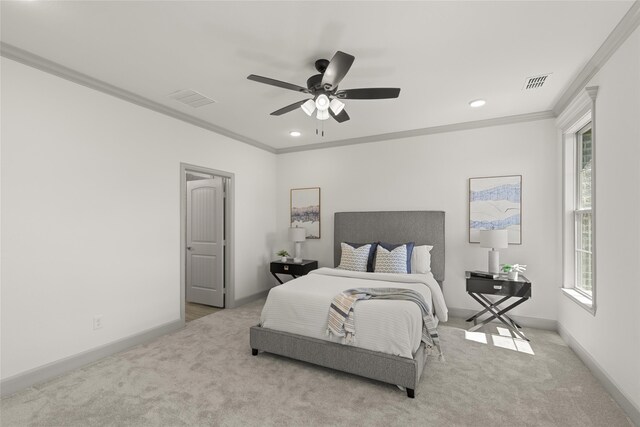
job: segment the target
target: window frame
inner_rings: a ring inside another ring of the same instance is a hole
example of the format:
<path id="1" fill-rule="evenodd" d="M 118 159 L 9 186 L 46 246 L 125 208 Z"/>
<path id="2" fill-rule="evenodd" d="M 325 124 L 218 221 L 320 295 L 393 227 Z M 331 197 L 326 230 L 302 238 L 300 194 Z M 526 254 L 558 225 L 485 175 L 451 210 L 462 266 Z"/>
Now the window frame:
<path id="1" fill-rule="evenodd" d="M 556 122 L 562 138 L 562 208 L 562 293 L 571 300 L 594 316 L 596 315 L 597 286 L 597 249 L 596 182 L 597 159 L 596 148 L 597 133 L 596 124 L 596 99 L 598 91 L 597 85 L 582 90 L 558 117 Z M 589 125 L 591 129 L 591 209 L 591 280 L 592 288 L 591 295 L 576 286 L 576 274 L 578 270 L 577 259 L 577 247 L 578 217 L 589 210 L 579 208 L 578 191 L 579 175 L 578 138 L 579 132 L 588 130 Z"/>

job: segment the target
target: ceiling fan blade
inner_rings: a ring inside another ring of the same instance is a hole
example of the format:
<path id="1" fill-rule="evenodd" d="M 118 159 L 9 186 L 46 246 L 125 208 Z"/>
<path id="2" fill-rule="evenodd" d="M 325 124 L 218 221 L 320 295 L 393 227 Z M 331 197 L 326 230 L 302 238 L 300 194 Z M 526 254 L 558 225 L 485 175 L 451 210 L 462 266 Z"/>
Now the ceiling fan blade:
<path id="1" fill-rule="evenodd" d="M 326 89 L 336 88 L 349 70 L 354 61 L 354 56 L 348 54 L 340 51 L 337 51 L 324 72 L 322 80 L 322 86 Z"/>
<path id="2" fill-rule="evenodd" d="M 285 82 L 257 75 L 252 74 L 247 77 L 247 79 L 258 82 L 278 87 L 304 93 L 309 93 L 308 89 L 300 86 Z"/>
<path id="3" fill-rule="evenodd" d="M 335 95 L 341 99 L 383 99 L 398 98 L 401 88 L 363 88 L 361 89 L 350 89 L 338 91 Z"/>
<path id="4" fill-rule="evenodd" d="M 332 117 L 339 123 L 345 122 L 346 121 L 350 119 L 350 118 L 345 109 L 344 109 L 337 115 L 336 116 L 330 108 L 329 112 Z"/>
<path id="5" fill-rule="evenodd" d="M 279 116 L 292 111 L 298 108 L 308 100 L 306 99 L 299 101 L 284 107 L 271 113 L 271 115 L 275 116 Z"/>

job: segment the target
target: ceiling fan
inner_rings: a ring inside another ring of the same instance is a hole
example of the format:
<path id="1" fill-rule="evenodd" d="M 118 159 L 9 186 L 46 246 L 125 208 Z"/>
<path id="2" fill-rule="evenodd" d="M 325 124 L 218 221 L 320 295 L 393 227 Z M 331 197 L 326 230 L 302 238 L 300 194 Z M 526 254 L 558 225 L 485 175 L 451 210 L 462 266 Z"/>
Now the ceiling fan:
<path id="1" fill-rule="evenodd" d="M 273 79 L 252 74 L 246 78 L 250 80 L 311 95 L 312 98 L 301 100 L 271 113 L 271 115 L 279 116 L 292 111 L 299 107 L 310 117 L 316 109 L 316 119 L 327 120 L 330 116 L 340 123 L 351 119 L 344 109 L 345 104 L 340 100 L 345 99 L 356 99 L 365 100 L 398 98 L 401 88 L 364 88 L 339 90 L 338 86 L 349 70 L 355 60 L 353 56 L 338 50 L 331 60 L 320 59 L 315 62 L 315 68 L 319 73 L 308 78 L 306 88 L 301 86 Z"/>

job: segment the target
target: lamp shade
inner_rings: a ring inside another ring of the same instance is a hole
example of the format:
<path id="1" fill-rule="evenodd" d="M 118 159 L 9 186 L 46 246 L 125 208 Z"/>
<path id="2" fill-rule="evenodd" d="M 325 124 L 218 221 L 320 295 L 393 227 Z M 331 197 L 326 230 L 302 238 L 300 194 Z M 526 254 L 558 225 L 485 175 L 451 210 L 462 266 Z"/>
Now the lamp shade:
<path id="1" fill-rule="evenodd" d="M 293 227 L 289 229 L 289 239 L 294 242 L 302 242 L 306 240 L 306 230 L 303 228 L 297 227 Z"/>
<path id="2" fill-rule="evenodd" d="M 480 240 L 480 246 L 486 248 L 492 248 L 496 249 L 508 247 L 508 232 L 505 228 L 501 230 L 482 230 L 479 232 Z"/>

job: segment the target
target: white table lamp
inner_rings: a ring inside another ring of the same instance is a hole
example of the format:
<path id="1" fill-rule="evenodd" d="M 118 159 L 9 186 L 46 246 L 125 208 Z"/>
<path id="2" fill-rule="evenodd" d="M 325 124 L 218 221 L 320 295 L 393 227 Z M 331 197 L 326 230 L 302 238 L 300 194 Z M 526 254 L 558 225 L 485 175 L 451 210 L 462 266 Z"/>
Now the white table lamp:
<path id="1" fill-rule="evenodd" d="M 491 273 L 499 273 L 499 252 L 495 249 L 508 248 L 508 232 L 505 228 L 501 230 L 482 230 L 479 232 L 480 238 L 480 246 L 486 248 L 490 248 L 488 259 L 488 271 Z"/>
<path id="2" fill-rule="evenodd" d="M 289 239 L 295 243 L 295 252 L 294 263 L 302 263 L 301 248 L 301 242 L 304 242 L 306 239 L 306 230 L 303 228 L 297 227 L 293 227 L 289 229 Z"/>

